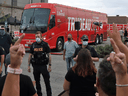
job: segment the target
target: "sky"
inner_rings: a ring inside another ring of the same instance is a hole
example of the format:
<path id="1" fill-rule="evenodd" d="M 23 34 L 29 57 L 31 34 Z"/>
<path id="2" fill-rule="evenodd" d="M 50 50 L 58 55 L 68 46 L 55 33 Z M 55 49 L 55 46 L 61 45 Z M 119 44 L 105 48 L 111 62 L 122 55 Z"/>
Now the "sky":
<path id="1" fill-rule="evenodd" d="M 128 0 L 49 0 L 49 3 L 56 3 L 70 6 L 74 7 L 78 7 L 79 8 L 91 10 L 105 13 L 109 16 L 114 16 L 118 15 L 123 16 L 127 16 L 128 18 Z"/>

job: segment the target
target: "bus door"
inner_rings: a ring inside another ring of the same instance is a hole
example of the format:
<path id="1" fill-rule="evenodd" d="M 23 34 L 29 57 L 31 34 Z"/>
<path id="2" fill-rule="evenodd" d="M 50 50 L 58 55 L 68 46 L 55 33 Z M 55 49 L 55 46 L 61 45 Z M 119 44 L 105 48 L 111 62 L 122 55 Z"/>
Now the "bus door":
<path id="1" fill-rule="evenodd" d="M 48 38 L 49 40 L 53 40 L 54 35 L 55 37 L 56 30 L 55 25 L 56 27 L 56 19 L 54 18 L 56 18 L 55 14 L 51 14 L 50 17 L 48 27 Z M 48 45 L 51 45 L 50 48 L 53 44 L 54 46 L 53 42 L 47 42 L 51 44 Z"/>

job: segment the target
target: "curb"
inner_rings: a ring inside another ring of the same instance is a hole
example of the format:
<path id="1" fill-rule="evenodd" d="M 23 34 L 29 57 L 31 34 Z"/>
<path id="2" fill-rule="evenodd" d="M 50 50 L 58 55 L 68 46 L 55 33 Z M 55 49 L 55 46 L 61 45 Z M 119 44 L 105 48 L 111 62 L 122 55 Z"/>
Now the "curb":
<path id="1" fill-rule="evenodd" d="M 63 55 L 63 53 L 53 53 L 51 52 L 52 55 Z"/>

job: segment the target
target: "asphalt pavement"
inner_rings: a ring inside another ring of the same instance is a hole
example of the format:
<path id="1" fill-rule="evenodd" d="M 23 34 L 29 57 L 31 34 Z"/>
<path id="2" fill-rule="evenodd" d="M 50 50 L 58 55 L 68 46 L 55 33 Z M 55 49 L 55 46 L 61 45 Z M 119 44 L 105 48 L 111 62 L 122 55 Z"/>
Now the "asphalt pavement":
<path id="1" fill-rule="evenodd" d="M 65 75 L 67 71 L 66 65 L 66 61 L 63 60 L 63 55 L 52 55 L 52 72 L 50 73 L 50 77 L 52 92 L 53 95 L 51 96 L 58 96 L 59 93 L 63 91 L 63 85 L 65 77 Z M 27 75 L 31 77 L 32 81 L 34 81 L 33 72 L 32 74 L 33 70 L 32 72 L 32 65 L 31 68 L 31 72 L 30 74 L 27 70 L 28 66 L 28 59 L 29 53 L 26 53 L 26 54 L 23 59 L 23 61 L 21 65 L 21 67 L 23 70 L 23 74 Z M 45 85 L 43 79 L 42 74 L 41 77 L 41 84 L 42 88 L 43 96 L 47 96 L 46 93 Z M 101 46 L 99 45 L 103 46 L 107 44 L 110 44 L 109 39 L 108 37 L 108 40 L 103 42 L 103 44 L 95 45 L 97 46 Z M 99 62 L 94 62 L 96 67 L 97 69 L 99 64 L 102 60 L 102 57 L 101 59 L 100 57 Z M 4 76 L 4 71 L 3 73 Z M 61 51 L 60 53 L 62 53 Z M 4 66 L 3 69 L 4 70 Z"/>

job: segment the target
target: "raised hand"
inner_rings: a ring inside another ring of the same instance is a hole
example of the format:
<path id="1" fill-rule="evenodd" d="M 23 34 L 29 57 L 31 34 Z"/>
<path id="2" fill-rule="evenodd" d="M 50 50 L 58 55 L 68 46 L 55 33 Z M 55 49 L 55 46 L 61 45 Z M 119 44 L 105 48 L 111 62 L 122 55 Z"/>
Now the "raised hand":
<path id="1" fill-rule="evenodd" d="M 121 41 L 121 37 L 119 32 L 115 24 L 113 24 L 113 32 L 112 32 L 109 30 L 107 31 L 109 36 L 110 36 L 111 39 L 112 37 L 114 41 Z"/>
<path id="2" fill-rule="evenodd" d="M 24 33 L 17 41 L 14 45 L 14 47 L 13 45 L 10 49 L 11 63 L 11 67 L 14 68 L 20 68 L 20 66 L 22 62 L 23 57 L 25 54 L 25 49 L 23 45 L 21 44 L 20 43 L 24 37 L 25 35 Z"/>
<path id="3" fill-rule="evenodd" d="M 122 74 L 120 75 L 127 74 L 127 67 L 126 58 L 125 54 L 121 53 L 119 49 L 113 39 L 110 39 L 112 45 L 114 50 L 114 52 L 110 53 L 110 57 L 107 58 L 107 60 L 111 62 L 113 69 L 114 70 L 116 74 Z"/>

